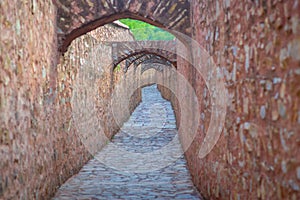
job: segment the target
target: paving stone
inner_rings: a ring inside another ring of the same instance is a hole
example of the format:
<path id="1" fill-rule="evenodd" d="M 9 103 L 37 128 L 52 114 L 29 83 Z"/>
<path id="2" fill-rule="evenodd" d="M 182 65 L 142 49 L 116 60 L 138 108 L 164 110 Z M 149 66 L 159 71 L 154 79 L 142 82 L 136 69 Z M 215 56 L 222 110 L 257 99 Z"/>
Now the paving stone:
<path id="1" fill-rule="evenodd" d="M 180 143 L 178 140 L 174 114 L 170 103 L 162 98 L 155 85 L 153 85 L 142 89 L 143 100 L 123 127 L 115 136 L 112 142 L 105 147 L 91 160 L 83 167 L 79 173 L 71 178 L 64 184 L 59 189 L 53 199 L 148 199 L 201 199 L 201 197 L 191 180 L 183 154 Z M 154 114 L 158 110 L 164 110 L 158 115 Z M 173 144 L 164 150 L 161 150 L 169 144 Z"/>

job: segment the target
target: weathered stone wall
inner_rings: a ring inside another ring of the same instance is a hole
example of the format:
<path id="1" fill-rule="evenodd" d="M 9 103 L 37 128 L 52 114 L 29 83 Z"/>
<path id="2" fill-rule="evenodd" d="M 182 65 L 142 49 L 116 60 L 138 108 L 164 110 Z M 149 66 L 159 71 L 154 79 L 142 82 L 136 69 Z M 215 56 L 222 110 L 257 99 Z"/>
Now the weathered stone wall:
<path id="1" fill-rule="evenodd" d="M 0 26 L 1 30 L 0 43 L 0 134 L 0 199 L 45 199 L 52 195 L 58 186 L 63 183 L 66 179 L 78 171 L 83 164 L 90 158 L 91 151 L 100 149 L 118 128 L 112 121 L 112 117 L 102 126 L 107 137 L 98 138 L 98 135 L 91 135 L 89 141 L 95 136 L 98 141 L 94 146 L 86 148 L 87 142 L 81 139 L 79 133 L 84 123 L 78 124 L 74 115 L 74 92 L 78 92 L 79 78 L 85 78 L 79 75 L 81 68 L 89 58 L 92 47 L 98 47 L 99 42 L 106 40 L 134 40 L 127 28 L 117 24 L 110 24 L 74 40 L 72 44 L 64 56 L 58 56 L 55 25 L 56 19 L 56 10 L 51 1 L 40 2 L 34 1 L 0 1 Z M 101 81 L 95 82 L 95 86 L 98 96 L 103 95 L 105 100 L 109 99 L 109 91 L 114 83 L 111 76 L 112 70 L 108 68 L 101 72 Z M 100 60 L 101 56 L 89 61 L 96 66 L 96 62 L 110 64 L 108 59 L 109 52 L 102 51 L 106 61 Z M 101 121 L 101 107 L 97 110 L 95 119 Z M 105 101 L 95 101 L 98 107 Z M 120 73 L 116 77 L 121 78 L 124 74 Z M 137 101 L 140 96 L 136 95 Z"/>
<path id="2" fill-rule="evenodd" d="M 224 130 L 216 146 L 203 160 L 197 157 L 200 145 L 210 120 L 210 109 L 208 92 L 203 83 L 196 83 L 202 88 L 198 92 L 202 117 L 199 124 L 205 126 L 199 129 L 196 139 L 186 153 L 186 157 L 195 183 L 204 196 L 211 199 L 300 199 L 300 169 L 299 144 L 300 122 L 299 101 L 300 81 L 300 34 L 299 15 L 300 5 L 299 1 L 239 1 L 235 0 L 227 1 L 193 1 L 192 3 L 193 15 L 193 39 L 197 40 L 213 57 L 216 64 L 224 74 L 224 80 L 228 91 L 227 110 Z M 184 61 L 179 61 L 178 66 L 187 66 L 181 70 L 186 77 L 191 76 L 187 70 L 188 66 Z M 200 79 L 192 75 L 194 81 Z"/>
<path id="3" fill-rule="evenodd" d="M 57 155 L 66 155 L 61 162 L 66 166 L 66 163 L 74 163 L 64 169 L 66 176 L 58 184 L 62 184 L 72 173 L 75 168 L 74 174 L 83 164 L 76 161 L 82 159 L 85 163 L 90 157 L 90 155 L 100 150 L 119 129 L 120 124 L 116 123 L 110 107 L 111 102 L 111 93 L 114 86 L 124 75 L 123 70 L 118 71 L 113 71 L 112 67 L 111 52 L 110 48 L 101 43 L 103 41 L 122 41 L 135 40 L 128 29 L 117 24 L 108 24 L 82 36 L 74 40 L 65 54 L 60 58 L 60 62 L 57 67 L 58 75 L 58 99 L 60 99 L 60 115 L 64 116 L 65 132 L 57 145 L 66 144 L 64 147 L 58 146 L 56 148 L 61 150 Z M 136 107 L 141 98 L 139 90 L 132 102 Z"/>
<path id="4" fill-rule="evenodd" d="M 171 102 L 172 108 L 173 108 L 176 121 L 176 124 L 178 128 L 180 125 L 180 107 L 177 99 L 175 94 L 169 89 L 168 88 L 158 84 L 157 87 L 161 94 L 163 98 Z"/>
<path id="5" fill-rule="evenodd" d="M 56 169 L 59 164 L 56 160 L 63 155 L 58 156 L 55 147 L 62 133 L 60 130 L 63 124 L 59 121 L 64 117 L 59 115 L 59 107 L 55 100 L 56 74 L 56 32 L 55 28 L 56 14 L 52 1 L 19 1 L 1 1 L 0 6 L 0 27 L 1 31 L 0 42 L 0 137 L 0 198 L 9 199 L 13 198 L 20 199 L 33 199 L 39 197 L 44 197 L 54 191 L 53 185 L 57 185 L 60 171 Z"/>
<path id="6" fill-rule="evenodd" d="M 96 139 L 98 132 L 104 133 L 107 138 L 110 138 L 118 131 L 120 124 L 116 123 L 114 117 L 114 113 L 111 112 L 111 99 L 114 88 L 124 76 L 124 63 L 119 64 L 118 70 L 113 70 L 112 51 L 111 47 L 101 42 L 116 41 L 129 41 L 134 39 L 127 27 L 118 22 L 106 25 L 105 25 L 74 40 L 67 53 L 65 54 L 64 59 L 61 63 L 62 74 L 69 74 L 68 71 L 75 73 L 75 78 L 77 74 L 77 80 L 73 79 L 71 84 L 67 87 L 63 86 L 65 91 L 72 91 L 79 95 L 88 95 L 84 97 L 80 96 L 70 102 L 73 110 L 73 118 L 75 116 L 78 128 L 86 135 L 80 135 L 88 140 L 86 145 L 101 145 L 89 150 L 96 153 L 106 142 L 106 138 L 102 138 L 103 141 L 99 143 Z M 140 102 L 140 91 L 137 91 L 136 98 L 133 99 L 132 110 Z M 125 121 L 130 116 L 124 116 Z M 82 119 L 82 114 L 87 118 Z M 118 114 L 122 115 L 122 111 Z"/>
<path id="7" fill-rule="evenodd" d="M 221 0 L 211 1 L 193 0 L 191 7 L 192 38 L 199 42 L 210 54 L 224 75 L 225 86 L 228 91 L 227 101 L 227 111 L 224 130 L 215 148 L 203 159 L 198 158 L 198 151 L 209 124 L 211 115 L 210 94 L 201 75 L 196 73 L 192 66 L 178 57 L 177 68 L 194 87 L 200 104 L 201 116 L 198 134 L 185 154 L 195 183 L 205 197 L 212 199 L 300 199 L 300 177 L 299 136 L 300 130 L 299 89 L 300 37 L 299 16 L 300 4 L 298 0 L 284 1 L 255 1 Z M 51 1 L 39 2 L 35 0 L 29 1 L 6 1 L 0 1 L 0 60 L 1 64 L 0 73 L 0 198 L 44 199 L 50 196 L 60 184 L 77 171 L 90 158 L 89 153 L 100 149 L 118 128 L 107 104 L 116 85 L 124 75 L 123 71 L 114 71 L 105 67 L 112 63 L 107 59 L 102 62 L 101 57 L 107 57 L 111 49 L 103 44 L 98 46 L 99 42 L 108 39 L 115 40 L 124 34 L 124 38 L 132 39 L 122 27 L 121 35 L 114 24 L 102 27 L 102 31 L 96 31 L 74 40 L 64 57 L 57 56 L 56 25 L 56 10 Z M 160 87 L 164 96 L 172 101 L 176 111 L 177 121 L 184 116 L 186 123 L 194 117 L 192 113 L 197 108 L 179 108 L 169 90 Z M 83 140 L 77 135 L 98 123 L 106 138 L 93 133 Z M 88 102 L 83 108 L 93 108 L 84 112 L 93 114 L 91 118 L 80 118 L 80 104 Z M 177 23 L 175 30 L 182 30 L 190 34 L 189 23 Z M 177 92 L 181 98 L 185 95 L 186 88 L 180 85 Z M 94 73 L 100 62 L 104 68 L 100 68 L 101 77 Z M 93 101 L 86 101 L 82 98 L 74 99 L 74 93 Z M 99 57 L 92 59 L 88 56 L 103 52 Z M 138 89 L 133 98 L 139 100 L 140 94 Z M 99 23 L 111 20 L 104 17 Z M 171 20 L 164 15 L 157 18 Z M 189 18 L 185 17 L 179 21 L 184 22 Z M 65 46 L 75 37 L 71 36 Z M 152 2 L 147 2 L 147 9 Z M 74 24 L 78 25 L 75 17 Z M 88 29 L 95 28 L 89 25 Z M 120 118 L 126 120 L 126 116 Z"/>

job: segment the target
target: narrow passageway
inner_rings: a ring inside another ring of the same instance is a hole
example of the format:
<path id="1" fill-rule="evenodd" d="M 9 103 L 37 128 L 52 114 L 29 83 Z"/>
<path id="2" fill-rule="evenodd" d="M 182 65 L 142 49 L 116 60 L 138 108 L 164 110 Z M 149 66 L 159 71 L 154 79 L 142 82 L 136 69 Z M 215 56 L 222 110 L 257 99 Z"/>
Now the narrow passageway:
<path id="1" fill-rule="evenodd" d="M 193 185 L 180 144 L 178 140 L 174 114 L 170 103 L 162 98 L 155 85 L 153 85 L 142 89 L 143 100 L 133 113 L 128 121 L 123 126 L 110 143 L 82 168 L 80 172 L 71 178 L 63 185 L 60 188 L 53 199 L 157 199 L 202 199 L 197 190 Z"/>

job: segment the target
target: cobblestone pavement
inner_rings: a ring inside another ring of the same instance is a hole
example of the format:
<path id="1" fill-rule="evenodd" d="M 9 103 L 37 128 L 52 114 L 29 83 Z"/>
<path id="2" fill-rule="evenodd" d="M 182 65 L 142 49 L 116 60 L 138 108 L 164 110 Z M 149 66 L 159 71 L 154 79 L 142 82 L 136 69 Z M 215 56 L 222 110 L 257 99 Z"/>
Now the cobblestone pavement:
<path id="1" fill-rule="evenodd" d="M 89 199 L 93 200 L 100 199 L 201 199 L 200 195 L 192 183 L 177 135 L 174 114 L 170 103 L 162 98 L 155 85 L 153 85 L 142 89 L 143 100 L 133 113 L 130 118 L 111 142 L 83 167 L 79 173 L 71 178 L 64 184 L 60 188 L 53 199 Z"/>

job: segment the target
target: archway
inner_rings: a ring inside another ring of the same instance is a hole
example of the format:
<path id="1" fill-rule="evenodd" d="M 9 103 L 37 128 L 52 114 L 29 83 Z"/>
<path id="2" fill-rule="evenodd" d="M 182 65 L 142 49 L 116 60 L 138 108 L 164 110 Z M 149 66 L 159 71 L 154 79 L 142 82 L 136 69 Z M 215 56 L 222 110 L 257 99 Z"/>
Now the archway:
<path id="1" fill-rule="evenodd" d="M 161 1 L 153 0 L 148 1 L 130 0 L 115 0 L 111 1 L 107 0 L 99 1 L 94 0 L 86 1 L 74 1 L 68 0 L 64 1 L 56 0 L 55 2 L 57 6 L 57 30 L 59 50 L 64 53 L 72 40 L 81 35 L 98 27 L 121 18 L 128 18 L 141 20 L 158 27 L 164 28 L 171 32 L 173 31 L 182 33 L 189 36 L 191 32 L 190 11 L 190 1 L 186 0 L 175 0 L 171 2 L 167 0 L 159 0 Z"/>

